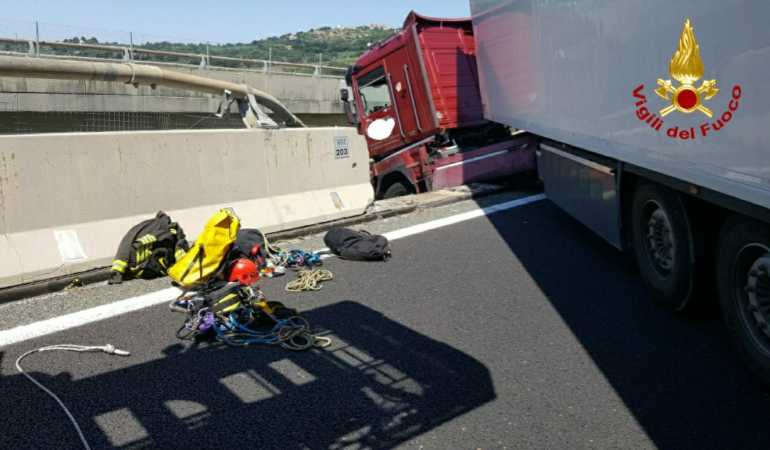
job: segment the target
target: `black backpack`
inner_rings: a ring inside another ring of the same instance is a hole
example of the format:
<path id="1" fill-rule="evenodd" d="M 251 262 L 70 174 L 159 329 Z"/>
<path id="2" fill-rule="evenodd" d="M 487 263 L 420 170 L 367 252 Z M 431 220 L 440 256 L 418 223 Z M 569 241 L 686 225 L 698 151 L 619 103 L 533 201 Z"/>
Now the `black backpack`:
<path id="1" fill-rule="evenodd" d="M 256 229 L 240 229 L 237 234 L 236 239 L 231 248 L 227 260 L 229 262 L 241 258 L 245 258 L 257 263 L 263 263 L 267 255 L 264 238 L 261 232 Z"/>
<path id="2" fill-rule="evenodd" d="M 381 235 L 372 235 L 366 231 L 357 231 L 345 228 L 333 228 L 328 231 L 324 237 L 324 242 L 331 252 L 342 258 L 355 261 L 387 261 L 391 256 L 388 239 Z"/>

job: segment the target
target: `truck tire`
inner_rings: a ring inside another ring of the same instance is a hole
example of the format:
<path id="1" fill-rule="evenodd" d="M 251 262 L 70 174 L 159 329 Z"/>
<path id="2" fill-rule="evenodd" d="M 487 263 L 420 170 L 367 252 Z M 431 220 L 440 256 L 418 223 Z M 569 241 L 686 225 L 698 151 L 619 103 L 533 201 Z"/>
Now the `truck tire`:
<path id="1" fill-rule="evenodd" d="M 766 384 L 770 385 L 770 226 L 734 214 L 726 221 L 719 238 L 717 258 L 717 283 L 721 309 L 729 334 L 751 373 Z"/>
<path id="2" fill-rule="evenodd" d="M 683 310 L 692 297 L 695 272 L 695 264 L 693 235 L 687 211 L 680 195 L 671 189 L 656 184 L 642 183 L 635 190 L 632 203 L 632 234 L 635 257 L 644 282 L 657 303 L 666 309 L 675 312 Z"/>
<path id="3" fill-rule="evenodd" d="M 395 182 L 387 188 L 383 195 L 383 199 L 388 199 L 408 195 L 410 192 L 408 188 L 401 182 Z"/>

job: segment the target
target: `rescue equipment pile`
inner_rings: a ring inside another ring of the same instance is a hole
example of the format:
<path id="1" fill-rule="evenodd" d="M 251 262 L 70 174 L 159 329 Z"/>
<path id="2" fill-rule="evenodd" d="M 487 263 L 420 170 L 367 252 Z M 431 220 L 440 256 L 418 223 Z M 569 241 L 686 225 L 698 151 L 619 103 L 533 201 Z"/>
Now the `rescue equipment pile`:
<path id="1" fill-rule="evenodd" d="M 268 299 L 257 284 L 261 274 L 268 277 L 280 276 L 289 268 L 297 272 L 297 279 L 287 284 L 286 292 L 312 291 L 321 289 L 321 282 L 334 279 L 330 271 L 316 269 L 323 265 L 320 254 L 296 249 L 282 250 L 272 246 L 258 229 L 242 229 L 240 219 L 231 208 L 224 208 L 211 217 L 196 240 L 190 246 L 181 227 L 160 210 L 155 218 L 136 225 L 122 239 L 111 269 L 109 284 L 119 283 L 132 278 L 150 279 L 168 275 L 183 293 L 169 304 L 172 310 L 186 313 L 186 318 L 176 334 L 179 339 L 193 339 L 207 334 L 229 345 L 242 346 L 254 343 L 275 344 L 292 351 L 327 346 L 332 342 L 327 338 L 312 335 L 309 322 L 297 310 Z M 334 227 L 323 238 L 330 252 L 344 259 L 359 261 L 386 261 L 391 255 L 388 240 L 383 236 Z"/>
<path id="2" fill-rule="evenodd" d="M 303 350 L 316 346 L 330 345 L 330 339 L 312 336 L 309 323 L 294 309 L 287 308 L 280 302 L 269 301 L 257 285 L 260 269 L 266 267 L 265 256 L 271 253 L 262 234 L 255 230 L 245 230 L 241 233 L 240 220 L 231 209 L 223 209 L 210 219 L 190 250 L 167 271 L 175 285 L 185 290 L 170 306 L 173 310 L 186 312 L 187 316 L 177 335 L 180 339 L 192 339 L 205 333 L 215 333 L 217 340 L 237 347 L 254 343 L 275 344 L 290 350 Z M 300 255 L 303 259 L 314 255 Z"/>

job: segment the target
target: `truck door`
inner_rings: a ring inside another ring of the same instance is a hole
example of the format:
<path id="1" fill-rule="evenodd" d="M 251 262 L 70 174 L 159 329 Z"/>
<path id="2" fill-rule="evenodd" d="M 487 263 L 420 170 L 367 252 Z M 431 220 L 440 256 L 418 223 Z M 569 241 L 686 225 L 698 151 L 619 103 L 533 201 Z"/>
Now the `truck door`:
<path id="1" fill-rule="evenodd" d="M 418 140 L 423 131 L 418 114 L 418 109 L 424 106 L 419 105 L 414 92 L 416 85 L 415 76 L 422 73 L 419 67 L 413 68 L 409 66 L 407 48 L 405 47 L 398 51 L 394 52 L 385 58 L 386 73 L 388 77 L 394 101 L 394 108 L 397 114 L 398 125 L 402 131 L 401 136 L 403 144 L 409 144 Z"/>
<path id="2" fill-rule="evenodd" d="M 399 111 L 394 108 L 392 90 L 392 76 L 386 76 L 385 65 L 379 65 L 360 76 L 356 77 L 356 84 L 361 116 L 361 122 L 371 155 L 374 156 L 391 151 L 402 146 L 404 142 L 400 121 Z"/>

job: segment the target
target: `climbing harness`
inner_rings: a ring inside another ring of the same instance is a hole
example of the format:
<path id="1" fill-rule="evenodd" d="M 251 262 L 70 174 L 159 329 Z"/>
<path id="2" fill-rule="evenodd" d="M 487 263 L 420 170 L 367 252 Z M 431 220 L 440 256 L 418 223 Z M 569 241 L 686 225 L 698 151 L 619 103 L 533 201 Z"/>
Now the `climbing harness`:
<path id="1" fill-rule="evenodd" d="M 313 335 L 309 324 L 306 319 L 300 316 L 297 310 L 285 307 L 282 303 L 269 300 L 261 291 L 250 286 L 236 283 L 229 283 L 219 289 L 206 292 L 184 293 L 170 304 L 171 310 L 187 312 L 187 316 L 184 323 L 178 330 L 176 334 L 179 339 L 191 339 L 213 330 L 218 341 L 234 346 L 243 346 L 256 343 L 265 344 L 277 344 L 286 349 L 299 351 L 315 347 L 325 347 L 331 344 L 331 339 Z"/>
<path id="2" fill-rule="evenodd" d="M 316 291 L 321 289 L 323 286 L 317 283 L 334 279 L 331 271 L 325 270 L 300 270 L 298 273 L 298 279 L 288 283 L 285 289 L 289 292 Z"/>
<path id="3" fill-rule="evenodd" d="M 26 352 L 16 360 L 16 366 L 17 370 L 50 396 L 60 405 L 74 426 L 81 440 L 85 449 L 90 450 L 90 447 L 83 433 L 73 415 L 60 399 L 52 392 L 23 370 L 20 364 L 24 358 L 36 352 L 57 351 L 56 350 L 82 352 L 94 352 L 101 351 L 111 355 L 130 356 L 129 352 L 117 349 L 113 345 L 109 344 L 102 346 L 84 346 L 68 344 L 55 345 L 44 347 Z"/>

